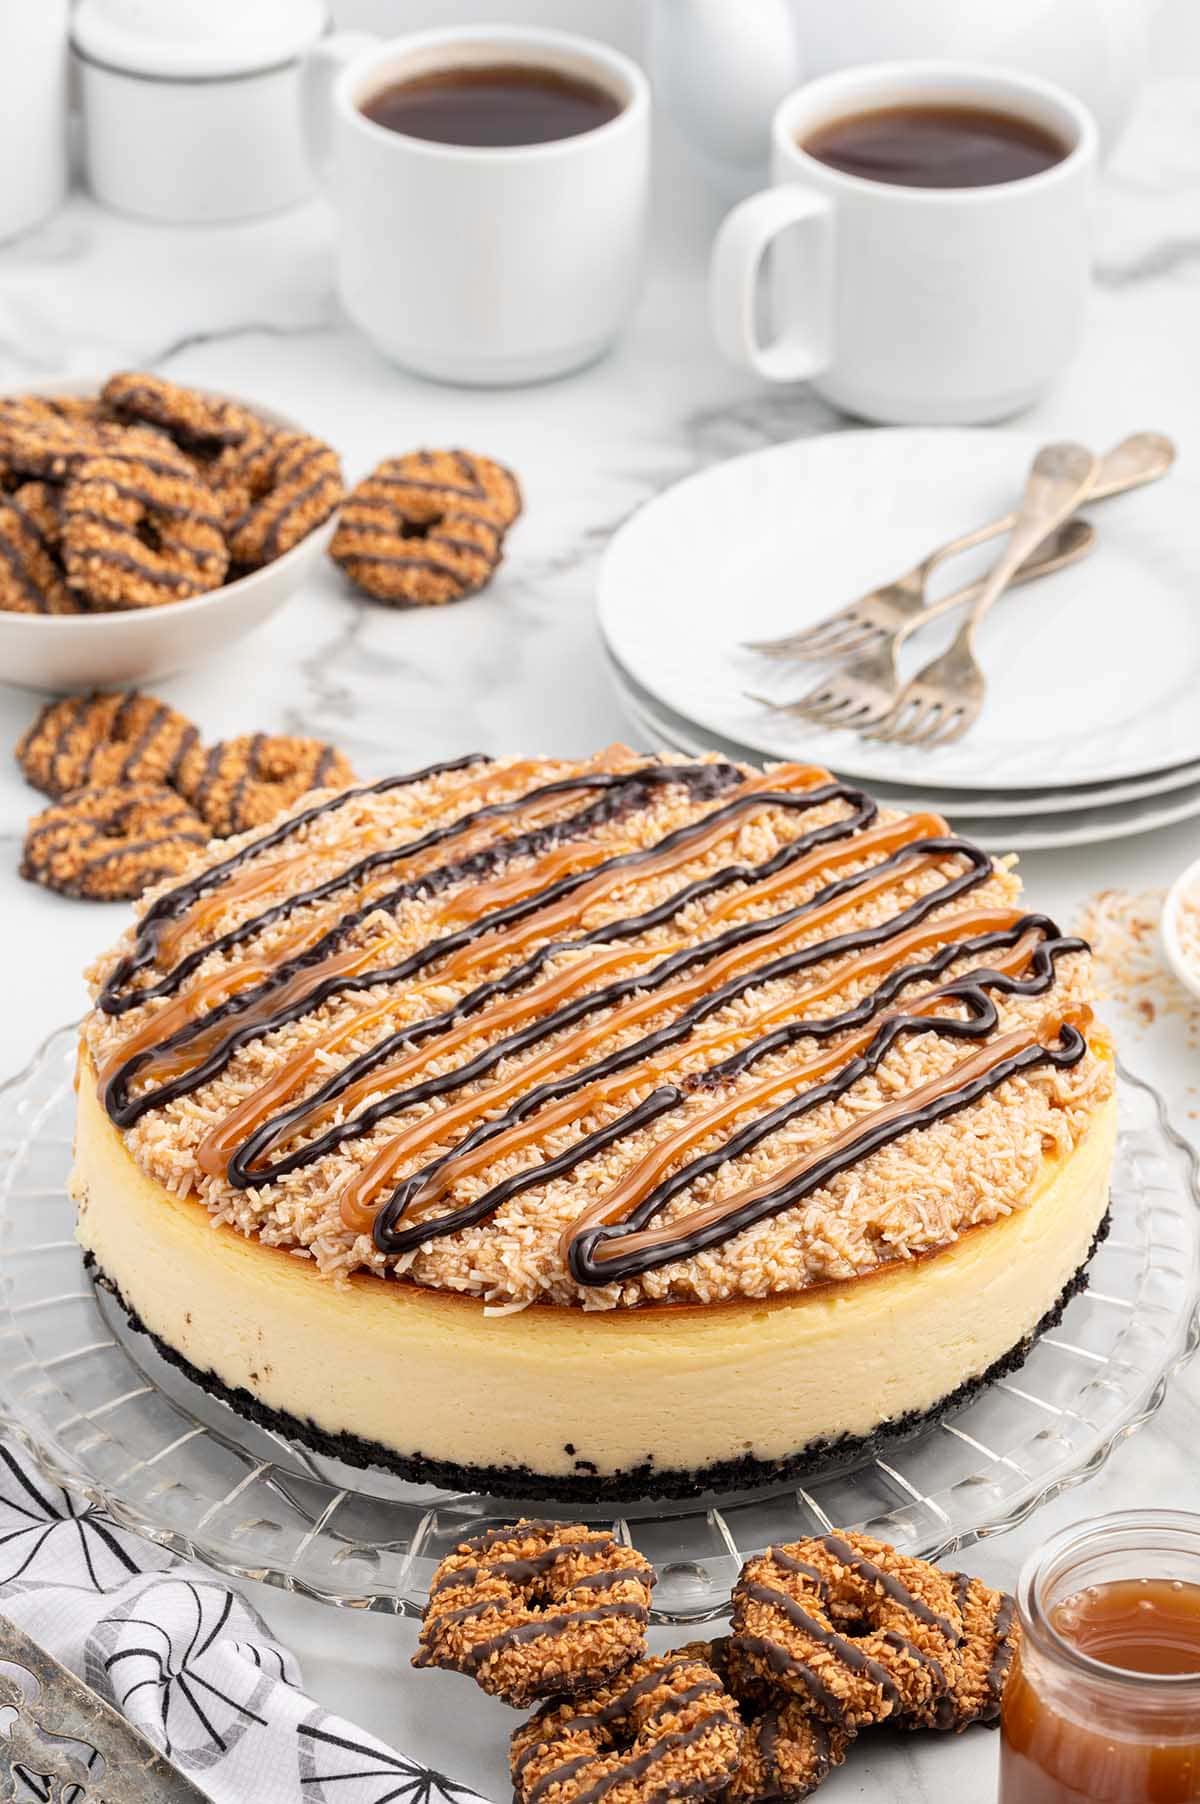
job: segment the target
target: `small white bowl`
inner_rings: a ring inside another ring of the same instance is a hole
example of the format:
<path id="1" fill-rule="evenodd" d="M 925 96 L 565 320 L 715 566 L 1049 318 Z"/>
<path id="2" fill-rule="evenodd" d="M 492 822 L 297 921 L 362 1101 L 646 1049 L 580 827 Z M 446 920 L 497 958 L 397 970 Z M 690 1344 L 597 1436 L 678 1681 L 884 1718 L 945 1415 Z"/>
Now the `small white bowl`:
<path id="1" fill-rule="evenodd" d="M 305 580 L 331 541 L 337 522 L 336 513 L 289 551 L 259 570 L 193 599 L 142 609 L 73 616 L 24 615 L 0 610 L 0 683 L 57 694 L 145 683 L 199 662 L 223 650 L 274 614 Z M 26 384 L 19 392 L 46 395 L 96 395 L 96 383 L 62 381 Z M 307 430 L 292 419 L 232 396 L 272 424 L 294 430 Z"/>
<path id="2" fill-rule="evenodd" d="M 1164 903 L 1160 924 L 1160 934 L 1164 955 L 1170 968 L 1181 984 L 1194 996 L 1200 999 L 1200 969 L 1186 960 L 1179 934 L 1179 911 L 1184 898 L 1194 892 L 1200 892 L 1200 859 L 1196 859 L 1172 884 Z"/>

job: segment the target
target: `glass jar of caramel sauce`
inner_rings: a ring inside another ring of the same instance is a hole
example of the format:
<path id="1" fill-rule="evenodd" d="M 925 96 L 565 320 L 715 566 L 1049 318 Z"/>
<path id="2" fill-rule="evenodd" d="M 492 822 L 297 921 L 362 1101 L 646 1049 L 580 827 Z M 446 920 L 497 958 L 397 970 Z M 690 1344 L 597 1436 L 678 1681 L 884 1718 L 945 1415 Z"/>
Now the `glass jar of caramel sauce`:
<path id="1" fill-rule="evenodd" d="M 1065 1531 L 1050 1541 L 1025 1565 L 1018 1584 L 1018 1605 L 1023 1634 L 1004 1694 L 999 1804 L 1200 1804 L 1200 1515 L 1169 1511 L 1119 1512 Z"/>

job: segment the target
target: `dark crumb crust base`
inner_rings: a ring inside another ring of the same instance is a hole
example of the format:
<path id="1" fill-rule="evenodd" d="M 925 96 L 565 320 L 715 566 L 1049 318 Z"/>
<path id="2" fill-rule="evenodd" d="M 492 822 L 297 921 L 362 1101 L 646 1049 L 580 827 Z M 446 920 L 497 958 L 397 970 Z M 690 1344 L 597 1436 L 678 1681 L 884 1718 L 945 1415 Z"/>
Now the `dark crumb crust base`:
<path id="1" fill-rule="evenodd" d="M 652 1461 L 616 1474 L 603 1475 L 587 1470 L 568 1475 L 541 1475 L 524 1466 L 480 1467 L 427 1457 L 419 1452 L 406 1456 L 350 1433 L 330 1433 L 313 1422 L 265 1405 L 244 1387 L 230 1387 L 211 1371 L 203 1372 L 146 1327 L 90 1253 L 84 1252 L 84 1266 L 125 1312 L 131 1329 L 147 1335 L 160 1355 L 206 1392 L 258 1426 L 351 1467 L 383 1469 L 409 1482 L 503 1498 L 595 1505 L 655 1499 L 678 1499 L 737 1492 L 800 1480 L 819 1469 L 854 1463 L 915 1434 L 926 1424 L 960 1406 L 991 1383 L 1020 1369 L 1040 1336 L 1058 1324 L 1070 1300 L 1085 1287 L 1088 1264 L 1110 1229 L 1110 1213 L 1106 1211 L 1084 1262 L 1031 1333 L 978 1376 L 967 1381 L 926 1411 L 913 1411 L 881 1425 L 867 1435 L 815 1440 L 785 1459 L 761 1460 L 750 1453 L 693 1470 L 656 1468 Z"/>

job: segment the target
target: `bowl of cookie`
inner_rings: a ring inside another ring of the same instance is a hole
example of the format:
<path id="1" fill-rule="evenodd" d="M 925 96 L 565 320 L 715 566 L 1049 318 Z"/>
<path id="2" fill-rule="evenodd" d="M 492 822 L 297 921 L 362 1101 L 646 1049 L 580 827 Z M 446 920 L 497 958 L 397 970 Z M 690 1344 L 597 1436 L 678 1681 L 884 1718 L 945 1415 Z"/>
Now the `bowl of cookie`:
<path id="1" fill-rule="evenodd" d="M 57 694 L 143 682 L 201 661 L 257 627 L 291 597 L 331 543 L 344 490 L 339 457 L 331 447 L 288 418 L 228 396 L 182 386 L 145 372 L 116 373 L 104 383 L 51 382 L 0 399 L 0 681 Z"/>

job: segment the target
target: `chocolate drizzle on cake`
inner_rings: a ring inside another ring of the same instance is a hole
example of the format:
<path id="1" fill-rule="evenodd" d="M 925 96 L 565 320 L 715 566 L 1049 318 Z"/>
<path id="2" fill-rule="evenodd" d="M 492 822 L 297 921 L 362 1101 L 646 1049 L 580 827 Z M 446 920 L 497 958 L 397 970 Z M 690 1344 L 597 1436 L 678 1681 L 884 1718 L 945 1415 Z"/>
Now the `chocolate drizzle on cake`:
<path id="1" fill-rule="evenodd" d="M 100 994 L 100 1007 L 113 1016 L 158 1000 L 165 1004 L 111 1054 L 100 1073 L 104 1106 L 121 1128 L 218 1077 L 241 1047 L 307 1017 L 329 999 L 425 978 L 431 984 L 481 976 L 449 1005 L 396 1028 L 328 1073 L 347 1029 L 324 1026 L 210 1129 L 196 1153 L 201 1169 L 243 1190 L 275 1183 L 414 1108 L 425 1113 L 372 1150 L 340 1194 L 342 1221 L 385 1255 L 405 1254 L 489 1217 L 512 1197 L 548 1183 L 673 1112 L 682 1124 L 566 1227 L 561 1254 L 579 1286 L 608 1286 L 711 1248 L 795 1205 L 880 1148 L 950 1117 L 1024 1071 L 1074 1065 L 1086 1052 L 1087 1008 L 1048 1008 L 1035 1026 L 1002 1032 L 996 996 L 1050 996 L 1059 958 L 1085 949 L 1045 917 L 986 905 L 946 910 L 992 876 L 992 860 L 929 814 L 880 823 L 874 801 L 815 767 L 783 766 L 756 778 L 727 763 L 629 763 L 617 769 L 594 763 L 495 802 L 482 799 L 497 782 L 540 769 L 464 758 L 345 792 L 299 814 L 155 902 Z M 209 938 L 230 901 L 277 893 L 285 873 L 305 860 L 296 838 L 310 822 L 361 797 L 462 771 L 449 802 L 480 804 L 400 845 L 386 846 Z M 663 1219 L 671 1203 L 781 1130 L 876 1073 L 899 1041 L 919 1034 L 972 1043 L 967 1057 L 754 1184 Z M 721 863 L 645 907 L 592 925 L 599 902 L 686 867 L 719 848 L 758 810 L 798 815 L 838 809 L 760 862 Z M 365 922 L 441 896 L 427 941 L 392 963 L 352 938 Z M 608 855 L 600 830 L 637 816 L 668 789 L 705 811 L 645 846 Z M 704 1025 L 755 990 L 834 961 L 835 974 L 730 1025 Z M 333 922 L 303 923 L 266 957 L 248 943 L 307 906 L 344 895 L 348 906 Z M 844 917 L 928 871 L 940 879 L 879 921 L 846 929 Z M 540 1156 L 463 1201 L 455 1189 L 486 1168 L 531 1145 Z M 624 1110 L 552 1153 L 547 1136 L 627 1097 Z M 813 1042 L 814 1057 L 739 1087 L 761 1062 L 801 1041 Z M 801 903 L 722 923 L 771 902 L 811 876 L 830 879 Z M 636 943 L 698 906 L 702 925 L 672 942 Z M 858 979 L 873 985 L 841 1013 L 822 1015 L 816 1005 Z M 183 986 L 212 953 L 241 954 L 240 963 Z M 386 1002 L 352 1026 L 387 1023 Z M 483 1035 L 488 1043 L 458 1063 L 456 1050 Z M 730 1137 L 696 1152 L 727 1121 Z M 283 848 L 283 861 L 261 866 L 262 855 Z"/>

